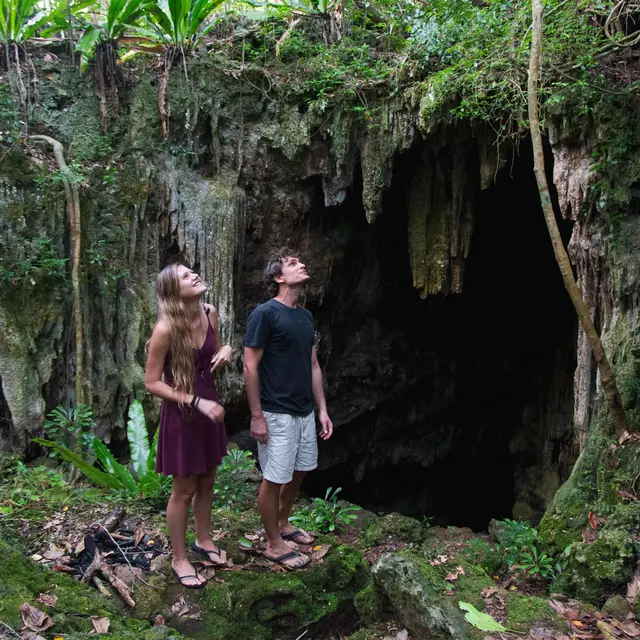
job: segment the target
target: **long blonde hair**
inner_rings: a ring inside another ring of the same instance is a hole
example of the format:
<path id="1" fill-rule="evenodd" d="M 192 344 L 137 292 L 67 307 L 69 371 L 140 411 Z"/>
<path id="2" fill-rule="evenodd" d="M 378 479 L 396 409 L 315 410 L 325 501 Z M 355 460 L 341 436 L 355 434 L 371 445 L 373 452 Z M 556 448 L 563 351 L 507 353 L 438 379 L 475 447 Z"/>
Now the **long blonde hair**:
<path id="1" fill-rule="evenodd" d="M 193 394 L 194 390 L 195 365 L 194 360 L 194 347 L 191 332 L 191 327 L 184 304 L 180 296 L 180 282 L 177 271 L 179 263 L 167 265 L 157 276 L 157 293 L 159 312 L 159 320 L 163 320 L 168 326 L 170 333 L 171 368 L 174 379 L 173 388 L 179 392 Z"/>

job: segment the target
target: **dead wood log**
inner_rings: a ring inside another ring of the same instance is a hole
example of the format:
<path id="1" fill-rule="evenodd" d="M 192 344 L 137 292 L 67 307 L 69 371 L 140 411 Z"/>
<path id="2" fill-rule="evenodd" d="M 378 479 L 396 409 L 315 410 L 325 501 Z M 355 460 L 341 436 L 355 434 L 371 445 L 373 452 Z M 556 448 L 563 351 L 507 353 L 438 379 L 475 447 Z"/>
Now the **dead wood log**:
<path id="1" fill-rule="evenodd" d="M 100 568 L 100 572 L 109 583 L 122 598 L 127 605 L 132 608 L 136 607 L 135 601 L 133 599 L 129 587 L 113 573 L 112 567 L 105 562 L 103 562 Z"/>

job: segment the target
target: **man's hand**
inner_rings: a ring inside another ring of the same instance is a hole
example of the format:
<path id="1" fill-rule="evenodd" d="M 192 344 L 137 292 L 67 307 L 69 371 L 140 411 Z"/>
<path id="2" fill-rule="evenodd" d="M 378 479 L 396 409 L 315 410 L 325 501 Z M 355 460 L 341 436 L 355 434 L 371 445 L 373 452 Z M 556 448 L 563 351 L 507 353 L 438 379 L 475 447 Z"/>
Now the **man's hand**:
<path id="1" fill-rule="evenodd" d="M 333 432 L 333 425 L 326 411 L 321 411 L 318 416 L 321 426 L 320 437 L 325 440 L 328 440 L 331 436 Z"/>
<path id="2" fill-rule="evenodd" d="M 267 425 L 263 415 L 256 417 L 252 417 L 251 421 L 250 434 L 258 443 L 265 445 L 267 444 L 268 434 Z"/>
<path id="3" fill-rule="evenodd" d="M 225 367 L 231 362 L 232 354 L 232 349 L 229 345 L 225 345 L 218 350 L 214 355 L 211 360 L 211 370 L 212 372 L 221 367 Z"/>

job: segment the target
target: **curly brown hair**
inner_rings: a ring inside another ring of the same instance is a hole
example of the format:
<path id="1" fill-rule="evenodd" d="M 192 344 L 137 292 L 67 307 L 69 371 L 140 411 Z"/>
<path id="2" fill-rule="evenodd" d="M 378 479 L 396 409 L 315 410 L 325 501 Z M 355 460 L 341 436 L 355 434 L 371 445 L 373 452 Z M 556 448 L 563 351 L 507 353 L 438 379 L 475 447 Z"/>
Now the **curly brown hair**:
<path id="1" fill-rule="evenodd" d="M 277 295 L 279 291 L 279 283 L 275 282 L 275 278 L 282 275 L 282 263 L 288 258 L 301 258 L 298 252 L 292 249 L 286 247 L 282 247 L 270 255 L 269 260 L 264 272 L 264 279 L 270 294 L 272 297 Z"/>

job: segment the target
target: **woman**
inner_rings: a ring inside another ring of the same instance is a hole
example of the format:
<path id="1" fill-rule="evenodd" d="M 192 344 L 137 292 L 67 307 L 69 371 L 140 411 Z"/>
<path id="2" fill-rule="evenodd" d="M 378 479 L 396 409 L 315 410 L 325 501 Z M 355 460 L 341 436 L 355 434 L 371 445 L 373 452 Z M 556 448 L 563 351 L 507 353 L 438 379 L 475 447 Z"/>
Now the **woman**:
<path id="1" fill-rule="evenodd" d="M 157 279 L 159 317 L 150 340 L 145 382 L 147 391 L 163 399 L 156 465 L 156 471 L 173 477 L 172 493 L 167 508 L 167 524 L 173 552 L 172 567 L 179 580 L 187 588 L 202 588 L 206 581 L 192 566 L 186 555 L 185 540 L 189 505 L 193 505 L 196 527 L 196 541 L 191 548 L 216 565 L 226 564 L 226 552 L 214 545 L 209 534 L 216 469 L 226 451 L 227 440 L 223 421 L 224 415 L 213 380 L 212 371 L 229 364 L 232 354 L 231 346 L 222 346 L 218 325 L 218 315 L 214 307 L 199 302 L 206 289 L 199 276 L 183 265 L 173 264 L 162 270 Z"/>

